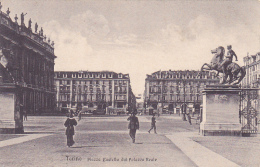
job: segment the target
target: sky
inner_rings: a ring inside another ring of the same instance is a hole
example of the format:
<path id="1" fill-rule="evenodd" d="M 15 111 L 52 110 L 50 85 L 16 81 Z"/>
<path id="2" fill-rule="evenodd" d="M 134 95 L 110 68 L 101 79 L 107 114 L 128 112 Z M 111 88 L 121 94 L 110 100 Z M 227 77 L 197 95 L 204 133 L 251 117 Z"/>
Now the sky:
<path id="1" fill-rule="evenodd" d="M 256 0 L 140 0 L 0 0 L 2 4 L 2 11 L 6 11 L 8 7 L 11 12 L 9 17 L 14 18 L 16 13 L 20 24 L 20 15 L 22 12 L 26 13 L 25 20 L 26 25 L 28 25 L 28 21 L 31 17 L 33 30 L 36 22 L 41 27 L 48 38 L 55 42 L 55 71 L 77 71 L 81 70 L 86 71 L 100 71 L 104 70 L 124 73 L 130 75 L 131 85 L 135 95 L 143 94 L 144 90 L 146 74 L 150 74 L 160 70 L 199 70 L 203 63 L 209 63 L 212 57 L 211 50 L 219 46 L 224 46 L 231 45 L 238 56 L 238 64 L 243 66 L 243 57 L 248 55 L 253 55 L 260 51 L 260 1 Z"/>

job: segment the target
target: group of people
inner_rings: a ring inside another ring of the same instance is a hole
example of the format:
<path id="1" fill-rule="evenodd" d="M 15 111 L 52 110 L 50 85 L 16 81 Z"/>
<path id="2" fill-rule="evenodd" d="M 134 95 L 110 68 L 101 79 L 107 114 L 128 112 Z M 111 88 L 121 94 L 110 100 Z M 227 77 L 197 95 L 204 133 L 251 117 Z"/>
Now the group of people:
<path id="1" fill-rule="evenodd" d="M 73 140 L 73 136 L 75 133 L 74 126 L 78 125 L 77 124 L 77 122 L 75 118 L 74 117 L 74 113 L 71 109 L 68 116 L 68 117 L 64 124 L 64 125 L 66 128 L 66 133 L 65 133 L 67 137 L 67 146 L 70 147 L 74 145 L 75 141 Z M 135 143 L 136 130 L 139 130 L 139 122 L 138 117 L 136 117 L 137 112 L 133 112 L 127 119 L 127 121 L 130 121 L 128 125 L 129 133 L 129 134 L 131 138 L 133 143 Z M 153 114 L 151 121 L 151 128 L 148 132 L 150 133 L 151 130 L 154 129 L 154 133 L 157 134 L 156 129 L 156 125 L 155 114 Z M 79 111 L 78 116 L 78 121 L 82 120 L 81 119 L 81 114 Z"/>
<path id="2" fill-rule="evenodd" d="M 137 112 L 133 112 L 133 114 L 132 112 L 130 118 L 129 116 L 127 120 L 130 121 L 128 125 L 129 133 L 129 134 L 131 138 L 133 143 L 135 143 L 136 130 L 139 130 L 139 121 L 137 117 L 136 116 Z M 154 129 L 154 133 L 157 134 L 156 129 L 156 125 L 155 114 L 153 114 L 151 121 L 151 127 L 149 131 L 148 129 L 148 133 L 150 133 L 152 129 Z"/>
<path id="3" fill-rule="evenodd" d="M 187 112 L 187 104 L 185 103 L 184 102 L 181 106 L 182 115 L 182 119 L 183 121 L 187 121 L 188 118 L 188 121 L 191 126 L 192 125 L 191 121 L 191 117 L 189 112 Z M 186 116 L 187 114 L 187 119 L 186 120 Z"/>

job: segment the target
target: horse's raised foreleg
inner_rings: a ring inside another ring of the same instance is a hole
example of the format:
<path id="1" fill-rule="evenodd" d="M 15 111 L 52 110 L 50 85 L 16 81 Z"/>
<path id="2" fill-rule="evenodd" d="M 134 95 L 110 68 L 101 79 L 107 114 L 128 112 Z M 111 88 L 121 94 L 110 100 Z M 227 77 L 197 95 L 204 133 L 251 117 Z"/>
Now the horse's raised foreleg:
<path id="1" fill-rule="evenodd" d="M 197 77 L 201 77 L 203 71 L 206 70 L 211 70 L 210 65 L 206 63 L 204 63 L 201 68 L 200 72 L 198 73 Z M 204 67 L 205 66 L 207 67 Z"/>
<path id="2" fill-rule="evenodd" d="M 201 72 L 205 70 L 212 70 L 212 69 L 210 64 L 204 63 L 201 68 Z M 207 67 L 204 67 L 205 66 Z"/>

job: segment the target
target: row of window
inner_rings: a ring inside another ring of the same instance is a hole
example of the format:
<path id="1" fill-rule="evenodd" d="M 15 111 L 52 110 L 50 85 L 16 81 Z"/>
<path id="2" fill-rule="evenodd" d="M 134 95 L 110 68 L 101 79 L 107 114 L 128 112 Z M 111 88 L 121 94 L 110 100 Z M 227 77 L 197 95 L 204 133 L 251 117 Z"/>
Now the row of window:
<path id="1" fill-rule="evenodd" d="M 82 85 L 80 84 L 91 85 L 106 85 L 104 84 L 112 85 L 112 80 L 96 80 L 84 81 L 80 81 L 72 80 L 72 84 L 74 85 L 77 84 Z M 126 85 L 127 83 L 127 81 L 125 80 L 114 80 L 114 84 L 116 85 L 120 84 L 119 85 L 121 84 Z M 61 80 L 59 81 L 60 85 L 70 85 L 71 83 L 71 81 L 69 80 Z"/>
<path id="2" fill-rule="evenodd" d="M 168 96 L 160 96 L 162 95 L 154 96 L 150 95 L 149 98 L 150 101 L 158 101 L 158 102 L 162 100 L 165 101 L 175 101 L 182 100 L 183 102 L 184 98 L 184 95 L 174 95 L 172 94 Z M 197 94 L 186 94 L 185 96 L 185 100 L 189 101 L 198 100 L 202 100 L 202 95 L 201 97 L 199 93 L 195 93 Z"/>
<path id="3" fill-rule="evenodd" d="M 83 74 L 85 73 L 72 73 L 71 76 L 73 78 L 104 78 L 108 77 L 109 78 L 113 78 L 114 74 L 105 74 L 107 73 L 100 74 L 96 73 L 98 74 L 89 73 Z M 62 74 L 63 79 L 64 78 L 68 78 L 68 74 L 67 73 L 63 73 L 65 74 Z M 122 74 L 118 74 L 118 78 L 123 78 L 123 75 Z M 56 79 L 57 77 L 57 72 L 55 75 Z"/>
<path id="4" fill-rule="evenodd" d="M 213 72 L 212 74 L 214 75 L 203 75 L 201 76 L 197 75 L 199 76 L 191 75 L 186 75 L 179 73 L 176 74 L 178 75 L 174 74 L 160 74 L 162 75 L 158 74 L 160 75 L 156 74 L 153 74 L 152 77 L 160 79 L 164 78 L 177 79 L 215 79 L 215 76 Z"/>
<path id="5" fill-rule="evenodd" d="M 209 85 L 213 85 L 217 83 L 218 83 L 217 79 L 216 81 L 196 81 L 198 82 L 190 81 L 185 83 L 184 81 L 184 83 L 181 81 L 150 81 L 149 84 L 151 86 L 156 86 L 161 87 L 162 85 L 165 86 L 169 86 L 167 87 L 180 85 L 184 86 L 182 85 L 189 86 L 194 86 L 192 87 L 198 86 Z"/>
<path id="6" fill-rule="evenodd" d="M 78 92 L 88 91 L 92 91 L 97 92 L 95 91 L 100 91 L 102 90 L 104 92 L 106 90 L 112 91 L 112 87 L 107 87 L 107 90 L 106 87 L 101 87 L 103 88 L 97 87 L 85 86 L 83 87 L 73 87 L 73 90 L 71 91 L 75 92 L 79 91 Z M 127 92 L 127 87 L 125 86 L 115 86 L 115 92 Z M 61 87 L 60 88 L 61 93 L 62 91 L 69 92 L 70 90 L 70 86 L 63 86 Z"/>
<path id="7" fill-rule="evenodd" d="M 100 100 L 111 101 L 112 99 L 112 95 L 98 94 L 94 95 L 90 94 L 91 95 L 73 95 L 71 101 L 95 101 Z M 70 95 L 60 95 L 60 97 L 59 101 L 70 101 Z M 127 96 L 125 95 L 115 95 L 115 100 L 127 100 Z"/>

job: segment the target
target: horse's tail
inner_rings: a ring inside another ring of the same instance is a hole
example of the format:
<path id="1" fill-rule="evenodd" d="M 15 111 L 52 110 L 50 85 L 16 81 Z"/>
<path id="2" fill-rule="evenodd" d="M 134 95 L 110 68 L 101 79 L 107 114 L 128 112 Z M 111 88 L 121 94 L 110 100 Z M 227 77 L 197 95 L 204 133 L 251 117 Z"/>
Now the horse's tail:
<path id="1" fill-rule="evenodd" d="M 240 67 L 240 73 L 241 75 L 238 81 L 239 84 L 245 76 L 246 75 L 246 71 L 245 66 L 241 66 L 243 67 Z"/>

